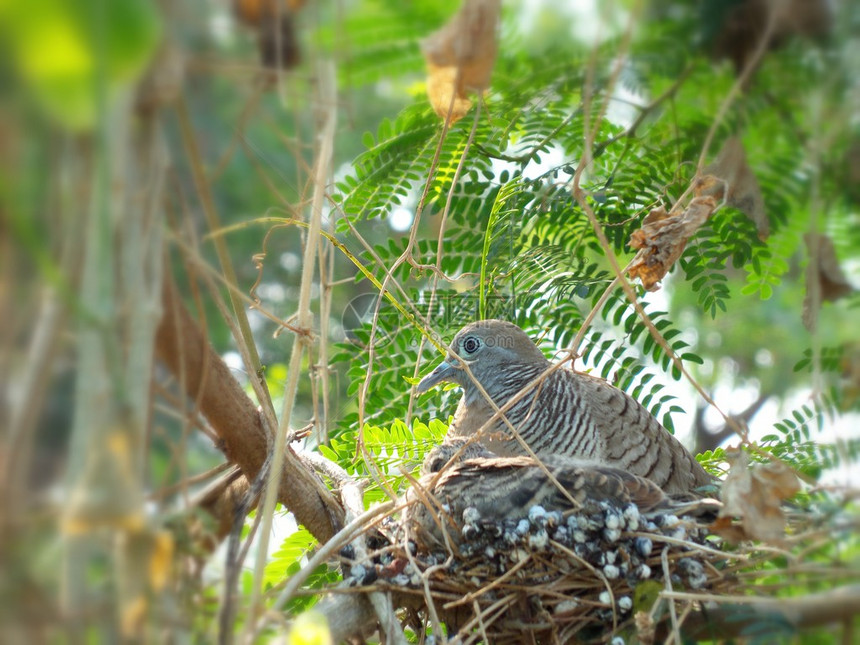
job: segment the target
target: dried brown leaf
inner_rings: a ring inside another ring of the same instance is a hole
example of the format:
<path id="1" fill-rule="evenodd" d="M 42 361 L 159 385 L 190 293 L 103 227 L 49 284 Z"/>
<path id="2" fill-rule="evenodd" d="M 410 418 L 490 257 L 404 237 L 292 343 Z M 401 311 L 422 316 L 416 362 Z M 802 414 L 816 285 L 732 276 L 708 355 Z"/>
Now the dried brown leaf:
<path id="1" fill-rule="evenodd" d="M 272 69 L 291 69 L 300 63 L 301 59 L 300 39 L 297 33 L 297 13 L 305 3 L 305 0 L 232 0 L 233 13 L 239 21 L 252 28 L 257 32 L 260 55 L 263 66 Z"/>
<path id="2" fill-rule="evenodd" d="M 819 307 L 823 301 L 835 301 L 854 292 L 854 288 L 848 281 L 838 262 L 832 240 L 828 236 L 815 233 L 807 233 L 804 237 L 811 262 L 807 269 L 807 277 L 806 294 L 804 299 L 802 319 L 807 329 L 812 330 L 816 327 Z M 813 292 L 818 289 L 817 307 L 813 303 Z"/>
<path id="3" fill-rule="evenodd" d="M 461 93 L 457 89 L 457 78 L 458 70 L 456 66 L 439 67 L 428 63 L 427 92 L 431 105 L 438 116 L 442 118 L 448 118 L 450 123 L 454 123 L 466 115 L 471 108 L 472 102 L 465 92 Z"/>
<path id="4" fill-rule="evenodd" d="M 629 245 L 635 249 L 639 249 L 628 270 L 631 278 L 639 277 L 646 289 L 650 291 L 658 289 L 657 284 L 671 268 L 683 251 L 687 241 L 710 216 L 718 205 L 713 196 L 696 196 L 682 212 L 674 210 L 668 214 L 663 207 L 652 210 L 644 219 L 642 227 L 633 233 Z"/>
<path id="5" fill-rule="evenodd" d="M 821 289 L 821 299 L 827 301 L 834 301 L 852 293 L 854 289 L 847 279 L 839 264 L 832 239 L 825 235 L 807 233 L 804 237 L 811 257 L 816 257 L 818 266 L 818 277 Z"/>
<path id="6" fill-rule="evenodd" d="M 709 527 L 711 532 L 720 536 L 729 542 L 734 543 L 740 542 L 749 538 L 744 529 L 740 523 L 733 522 L 732 518 L 721 516 L 716 519 Z"/>
<path id="7" fill-rule="evenodd" d="M 726 203 L 747 215 L 756 225 L 760 240 L 769 236 L 769 224 L 761 191 L 756 178 L 748 164 L 742 142 L 739 137 L 733 136 L 724 143 L 714 163 L 705 168 L 704 172 L 724 182 L 727 188 Z M 719 196 L 723 191 L 708 187 L 700 190 L 699 194 L 708 194 Z"/>
<path id="8" fill-rule="evenodd" d="M 711 529 L 732 540 L 749 539 L 776 542 L 782 541 L 785 529 L 785 519 L 781 506 L 782 501 L 792 496 L 800 490 L 798 478 L 790 468 L 781 462 L 775 462 L 751 466 L 748 454 L 740 449 L 726 450 L 726 455 L 731 467 L 722 488 L 722 500 L 724 505 L 720 512 L 718 520 Z M 740 524 L 730 522 L 732 517 L 739 518 Z"/>
<path id="9" fill-rule="evenodd" d="M 428 69 L 428 97 L 435 112 L 442 118 L 448 118 L 450 109 L 450 122 L 454 122 L 467 113 L 472 104 L 468 96 L 469 91 L 482 91 L 488 88 L 497 52 L 497 40 L 496 35 L 500 9 L 500 0 L 465 0 L 460 10 L 448 23 L 422 41 L 422 49 Z"/>

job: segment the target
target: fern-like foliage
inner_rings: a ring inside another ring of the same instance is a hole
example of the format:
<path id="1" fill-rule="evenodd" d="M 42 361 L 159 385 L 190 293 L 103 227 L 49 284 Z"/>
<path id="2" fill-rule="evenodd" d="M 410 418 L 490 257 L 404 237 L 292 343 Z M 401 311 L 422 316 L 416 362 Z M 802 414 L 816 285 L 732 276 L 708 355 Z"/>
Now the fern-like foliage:
<path id="1" fill-rule="evenodd" d="M 775 455 L 785 460 L 810 477 L 817 479 L 824 470 L 830 469 L 846 461 L 856 461 L 860 456 L 860 438 L 849 437 L 839 442 L 825 442 L 817 438 L 818 432 L 824 426 L 826 417 L 832 418 L 839 414 L 838 393 L 834 391 L 792 411 L 791 414 L 774 425 L 775 432 L 764 436 L 761 443 Z"/>
<path id="2" fill-rule="evenodd" d="M 264 583 L 267 589 L 276 589 L 284 584 L 288 578 L 296 573 L 302 568 L 304 560 L 316 545 L 316 540 L 307 529 L 300 527 L 283 541 L 280 546 L 272 555 L 266 566 L 264 573 Z M 322 564 L 309 575 L 308 580 L 309 585 L 316 588 L 333 585 L 342 578 L 339 571 L 327 564 Z M 286 605 L 289 610 L 298 613 L 307 609 L 313 605 L 319 600 L 319 596 L 298 596 L 291 599 Z"/>
<path id="3" fill-rule="evenodd" d="M 754 221 L 730 206 L 719 209 L 688 242 L 669 279 L 674 288 L 689 292 L 697 310 L 712 320 L 772 296 L 791 272 L 790 256 L 798 250 L 806 222 L 810 174 L 803 161 L 803 134 L 785 128 L 785 121 L 804 108 L 770 75 L 748 90 L 721 119 L 715 119 L 736 78 L 728 66 L 716 67 L 702 56 L 690 55 L 690 35 L 706 30 L 701 16 L 691 9 L 685 16 L 639 29 L 616 77 L 616 54 L 623 41 L 609 38 L 594 51 L 574 41 L 552 40 L 529 47 L 500 47 L 490 92 L 474 101 L 481 105 L 446 131 L 423 97 L 365 137 L 366 150 L 337 185 L 334 198 L 341 211 L 337 229 L 348 239 L 353 229 L 375 230 L 396 208 L 422 202 L 417 236 L 373 235 L 373 251 L 355 254 L 381 283 L 390 277 L 403 288 L 391 292 L 445 341 L 463 325 L 484 316 L 511 319 L 540 341 L 549 357 L 570 346 L 591 308 L 602 301 L 600 313 L 584 339 L 577 369 L 591 370 L 632 394 L 671 430 L 679 402 L 666 393 L 658 372 L 679 380 L 678 359 L 690 367 L 704 363 L 693 338 L 665 310 L 642 299 L 644 309 L 661 338 L 657 340 L 621 290 L 606 294 L 615 278 L 605 253 L 610 250 L 622 265 L 633 255 L 628 242 L 649 210 L 670 206 L 689 187 L 709 132 L 713 136 L 704 161 L 711 161 L 727 138 L 740 135 L 762 192 L 772 236 L 760 240 Z M 357 343 L 342 344 L 333 362 L 345 368 L 350 395 L 363 397 L 338 421 L 342 433 L 355 439 L 356 427 L 379 428 L 414 415 L 447 419 L 457 399 L 456 390 L 412 396 L 413 379 L 429 370 L 439 356 L 414 325 L 382 309 L 375 325 L 357 333 Z M 604 249 L 582 204 L 572 197 L 571 180 L 587 140 L 592 154 L 579 185 L 610 247 Z M 810 76 L 814 66 L 793 50 L 767 61 L 786 78 Z M 771 446 L 782 455 L 811 438 L 783 432 Z M 364 53 L 372 58 L 372 48 L 350 61 L 350 74 L 373 76 L 373 63 L 362 71 Z M 619 116 L 618 84 L 631 94 L 628 117 Z M 738 275 L 745 276 L 746 287 L 737 287 Z M 431 265 L 440 273 L 418 269 Z"/>
<path id="4" fill-rule="evenodd" d="M 399 494 L 403 492 L 405 479 L 404 471 L 415 475 L 427 452 L 442 441 L 448 429 L 448 425 L 434 418 L 427 424 L 417 419 L 409 426 L 397 419 L 387 426 L 367 424 L 362 428 L 361 441 L 365 451 L 365 455 L 356 455 L 356 446 L 359 440 L 356 432 L 346 432 L 330 441 L 329 445 L 320 446 L 321 453 L 358 478 L 369 480 L 364 492 L 366 505 L 380 501 L 390 494 Z M 381 480 L 370 475 L 382 473 L 387 490 L 381 486 Z"/>

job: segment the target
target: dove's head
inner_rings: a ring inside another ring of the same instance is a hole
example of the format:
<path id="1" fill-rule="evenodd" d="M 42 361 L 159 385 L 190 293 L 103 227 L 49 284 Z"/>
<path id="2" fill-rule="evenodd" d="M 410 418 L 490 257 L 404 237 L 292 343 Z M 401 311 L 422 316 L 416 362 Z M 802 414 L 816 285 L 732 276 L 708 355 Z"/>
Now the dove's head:
<path id="1" fill-rule="evenodd" d="M 441 382 L 453 382 L 463 387 L 467 398 L 480 392 L 473 381 L 477 381 L 492 395 L 501 388 L 507 390 L 511 384 L 511 380 L 529 380 L 548 367 L 549 363 L 540 350 L 523 330 L 510 322 L 494 319 L 471 323 L 459 331 L 451 342 L 450 351 L 443 362 L 416 386 L 419 393 L 424 392 Z M 464 363 L 468 365 L 474 380 L 464 368 Z"/>

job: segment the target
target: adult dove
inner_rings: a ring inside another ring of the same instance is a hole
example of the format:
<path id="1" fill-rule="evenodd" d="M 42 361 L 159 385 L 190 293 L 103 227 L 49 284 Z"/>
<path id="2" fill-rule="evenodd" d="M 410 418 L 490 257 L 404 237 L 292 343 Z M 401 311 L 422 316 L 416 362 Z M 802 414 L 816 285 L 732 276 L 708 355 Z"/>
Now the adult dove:
<path id="1" fill-rule="evenodd" d="M 565 368 L 558 368 L 532 384 L 553 366 L 524 331 L 512 323 L 492 319 L 469 324 L 457 333 L 450 346 L 451 352 L 439 366 L 419 383 L 416 390 L 423 393 L 444 380 L 458 384 L 465 390 L 449 431 L 449 436 L 471 436 L 478 432 L 495 415 L 495 410 L 479 388 L 479 383 L 499 409 L 526 387 L 528 391 L 503 414 L 519 435 L 519 440 L 504 421 L 497 417 L 477 438 L 492 452 L 501 456 L 528 455 L 520 439 L 540 458 L 550 455 L 576 458 L 617 468 L 631 474 L 649 479 L 670 495 L 688 494 L 714 480 L 698 463 L 689 451 L 633 398 L 601 379 Z"/>

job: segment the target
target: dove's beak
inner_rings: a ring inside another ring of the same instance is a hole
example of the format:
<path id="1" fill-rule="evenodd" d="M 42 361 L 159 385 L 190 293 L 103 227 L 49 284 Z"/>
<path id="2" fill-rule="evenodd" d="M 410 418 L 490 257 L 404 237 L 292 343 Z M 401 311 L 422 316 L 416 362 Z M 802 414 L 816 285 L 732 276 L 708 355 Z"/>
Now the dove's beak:
<path id="1" fill-rule="evenodd" d="M 424 393 L 439 383 L 444 381 L 459 382 L 457 377 L 460 367 L 457 360 L 453 358 L 448 358 L 437 366 L 433 371 L 422 379 L 416 387 L 417 393 Z"/>

